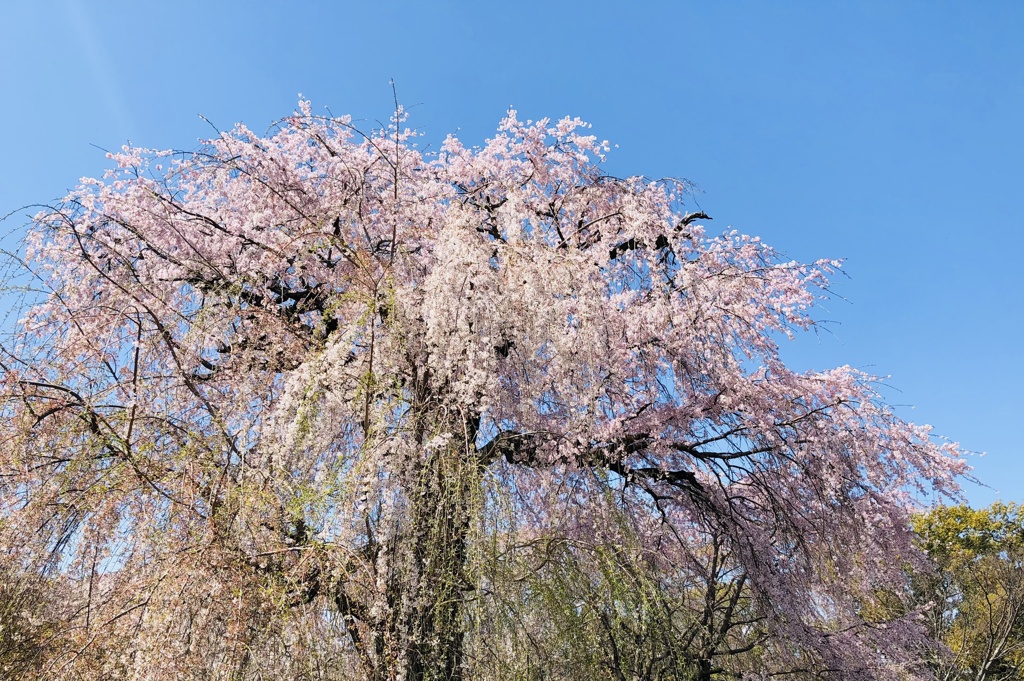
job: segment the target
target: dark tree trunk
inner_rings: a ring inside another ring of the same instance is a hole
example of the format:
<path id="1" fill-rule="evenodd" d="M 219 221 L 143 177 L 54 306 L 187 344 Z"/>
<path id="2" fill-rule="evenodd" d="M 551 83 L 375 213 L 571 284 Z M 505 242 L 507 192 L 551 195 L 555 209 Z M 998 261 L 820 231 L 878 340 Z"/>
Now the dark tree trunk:
<path id="1" fill-rule="evenodd" d="M 405 681 L 461 681 L 463 677 L 463 651 L 466 625 L 464 591 L 474 588 L 466 576 L 467 546 L 470 527 L 472 496 L 479 483 L 481 466 L 478 457 L 448 449 L 432 452 L 425 457 L 408 487 L 406 513 L 396 534 L 383 544 L 371 540 L 367 552 L 367 561 L 385 582 L 383 595 L 387 605 L 383 612 L 375 612 L 365 593 L 355 596 L 349 592 L 343 580 L 336 589 L 334 600 L 361 661 L 365 677 L 372 681 L 393 681 L 404 674 Z"/>
<path id="2" fill-rule="evenodd" d="M 466 577 L 467 539 L 470 523 L 470 495 L 478 478 L 478 463 L 463 452 L 447 450 L 431 453 L 425 462 L 410 500 L 409 532 L 407 538 L 411 552 L 411 577 L 403 600 L 404 622 L 395 623 L 406 628 L 406 665 L 408 681 L 458 681 L 462 679 L 463 646 L 465 633 L 464 592 L 471 587 Z"/>

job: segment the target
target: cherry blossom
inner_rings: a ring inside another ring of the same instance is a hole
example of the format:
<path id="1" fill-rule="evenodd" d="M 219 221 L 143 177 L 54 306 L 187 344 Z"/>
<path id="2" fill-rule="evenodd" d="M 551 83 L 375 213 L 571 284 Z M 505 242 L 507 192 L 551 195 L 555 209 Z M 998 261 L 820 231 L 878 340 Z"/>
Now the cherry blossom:
<path id="1" fill-rule="evenodd" d="M 43 678 L 344 678 L 399 679 L 500 678 L 488 665 L 515 642 L 494 621 L 569 568 L 598 585 L 603 565 L 632 566 L 684 600 L 694 578 L 711 570 L 779 646 L 775 665 L 835 671 L 837 678 L 924 679 L 920 650 L 929 645 L 916 613 L 880 623 L 863 614 L 880 588 L 906 583 L 905 565 L 921 563 L 907 521 L 916 499 L 957 495 L 956 477 L 966 470 L 959 449 L 900 419 L 882 401 L 873 378 L 847 366 L 820 372 L 794 372 L 780 360 L 778 343 L 814 325 L 813 310 L 840 262 L 791 263 L 755 237 L 708 232 L 708 215 L 686 211 L 686 183 L 606 176 L 599 165 L 610 147 L 578 119 L 522 122 L 512 110 L 484 146 L 472 149 L 450 136 L 436 155 L 423 154 L 402 110 L 386 129 L 364 134 L 347 118 L 317 117 L 306 102 L 263 137 L 240 125 L 189 154 L 124 147 L 103 179 L 87 179 L 58 205 L 37 215 L 25 242 L 24 275 L 38 294 L 3 345 L 0 435 L 0 544 L 23 569 L 49 575 L 68 593 L 58 646 L 43 663 Z M 690 661 L 709 675 L 730 645 L 707 629 Z M 515 635 L 554 630 L 556 620 L 537 616 Z M 737 624 L 728 637 L 754 635 Z"/>

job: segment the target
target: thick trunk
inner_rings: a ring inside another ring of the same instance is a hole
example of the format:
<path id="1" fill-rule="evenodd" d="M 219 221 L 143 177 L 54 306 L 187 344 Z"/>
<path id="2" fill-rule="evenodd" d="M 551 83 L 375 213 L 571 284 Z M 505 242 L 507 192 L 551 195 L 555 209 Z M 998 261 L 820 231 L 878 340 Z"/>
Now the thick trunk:
<path id="1" fill-rule="evenodd" d="M 399 656 L 394 673 L 404 667 L 406 681 L 459 681 L 462 677 L 463 644 L 465 632 L 464 609 L 464 591 L 471 587 L 466 578 L 467 536 L 470 524 L 470 496 L 478 476 L 477 463 L 463 452 L 447 450 L 432 453 L 425 463 L 409 499 L 408 530 L 400 535 L 405 546 L 395 546 L 398 552 L 406 552 L 405 571 L 398 587 L 402 592 L 392 599 L 398 616 L 393 620 L 395 639 L 399 644 Z"/>
<path id="2" fill-rule="evenodd" d="M 443 451 L 431 453 L 425 460 L 408 492 L 406 513 L 396 534 L 381 551 L 389 555 L 379 562 L 386 584 L 383 596 L 388 606 L 375 618 L 366 607 L 363 621 L 367 624 L 370 636 L 355 641 L 370 677 L 376 681 L 460 681 L 463 677 L 463 642 L 465 637 L 464 592 L 471 587 L 466 578 L 467 543 L 470 524 L 471 495 L 479 476 L 478 462 L 460 452 Z"/>

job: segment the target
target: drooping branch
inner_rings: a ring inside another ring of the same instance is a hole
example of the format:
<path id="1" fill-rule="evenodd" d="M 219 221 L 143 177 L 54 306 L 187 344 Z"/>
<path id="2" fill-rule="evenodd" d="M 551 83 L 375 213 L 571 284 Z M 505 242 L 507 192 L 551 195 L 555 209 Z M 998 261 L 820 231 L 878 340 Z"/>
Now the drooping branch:
<path id="1" fill-rule="evenodd" d="M 639 239 L 635 237 L 630 237 L 609 250 L 609 260 L 614 260 L 629 251 L 648 248 L 648 242 L 643 239 Z M 688 213 L 681 218 L 674 228 L 673 232 L 678 233 L 698 219 L 703 220 L 712 220 L 703 210 L 698 212 Z M 657 234 L 654 239 L 654 249 L 662 249 L 668 247 L 670 243 L 669 237 L 664 234 Z"/>

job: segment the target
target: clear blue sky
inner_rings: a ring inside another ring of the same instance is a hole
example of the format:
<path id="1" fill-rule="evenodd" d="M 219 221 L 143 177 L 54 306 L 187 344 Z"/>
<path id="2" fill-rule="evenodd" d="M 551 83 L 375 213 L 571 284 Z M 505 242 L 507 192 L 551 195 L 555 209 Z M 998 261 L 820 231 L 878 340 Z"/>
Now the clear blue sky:
<path id="1" fill-rule="evenodd" d="M 4 0 L 0 8 L 0 127 L 5 137 L 0 160 L 0 215 L 28 203 L 52 201 L 84 176 L 103 172 L 103 152 L 129 141 L 152 148 L 190 149 L 211 131 L 197 113 L 226 129 L 239 120 L 260 131 L 294 109 L 299 93 L 337 114 L 350 113 L 371 128 L 391 113 L 391 78 L 429 145 L 451 131 L 472 145 L 489 136 L 509 105 L 526 117 L 577 115 L 593 123 L 595 133 L 619 145 L 606 166 L 613 175 L 683 176 L 700 186 L 699 205 L 715 219 L 709 226 L 756 234 L 794 259 L 845 258 L 847 274 L 820 316 L 833 322 L 828 333 L 789 345 L 785 355 L 799 368 L 820 368 L 847 363 L 890 378 L 887 395 L 903 415 L 987 456 L 973 461 L 979 478 L 994 489 L 967 486 L 971 503 L 1024 499 L 1022 335 L 1024 312 L 1024 2 L 613 2 L 589 1 L 410 2 Z"/>

